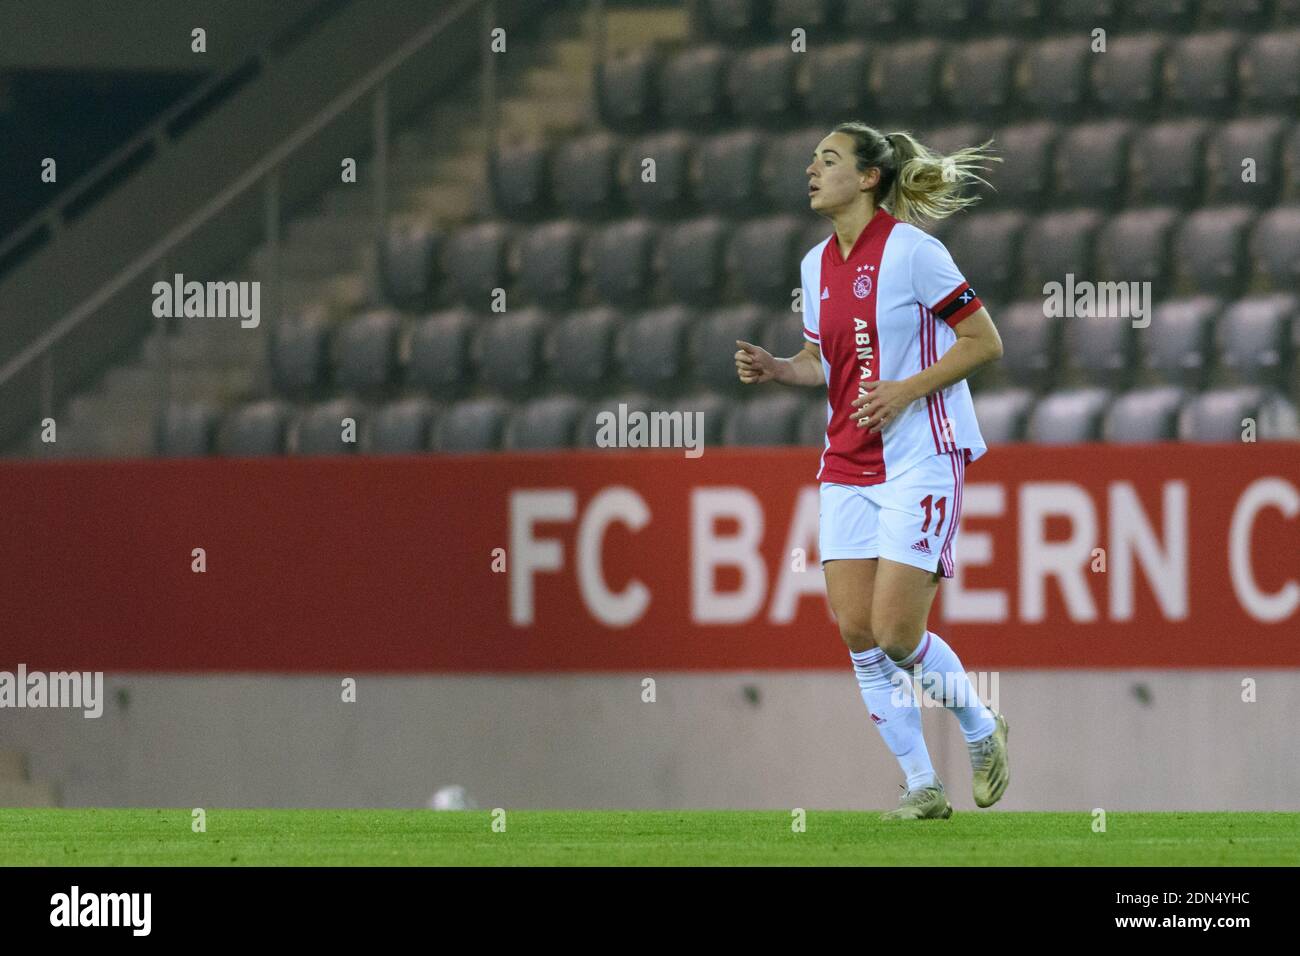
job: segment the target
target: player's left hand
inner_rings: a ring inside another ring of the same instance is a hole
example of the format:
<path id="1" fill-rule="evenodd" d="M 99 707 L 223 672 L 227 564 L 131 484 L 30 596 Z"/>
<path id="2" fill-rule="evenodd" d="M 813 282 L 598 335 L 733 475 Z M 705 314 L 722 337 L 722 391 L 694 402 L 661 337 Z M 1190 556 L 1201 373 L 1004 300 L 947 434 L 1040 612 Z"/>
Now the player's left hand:
<path id="1" fill-rule="evenodd" d="M 866 427 L 872 433 L 879 432 L 911 403 L 915 398 L 906 382 L 900 381 L 878 381 L 862 386 L 867 394 L 858 396 L 852 403 L 858 410 L 850 414 L 850 418 L 856 421 L 859 428 Z"/>

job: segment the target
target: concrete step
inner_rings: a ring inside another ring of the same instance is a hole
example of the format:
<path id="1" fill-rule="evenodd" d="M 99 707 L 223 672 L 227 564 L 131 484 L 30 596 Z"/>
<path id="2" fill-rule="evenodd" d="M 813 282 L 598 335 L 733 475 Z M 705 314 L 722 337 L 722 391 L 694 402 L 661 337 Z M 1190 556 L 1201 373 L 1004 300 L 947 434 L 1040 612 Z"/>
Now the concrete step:
<path id="1" fill-rule="evenodd" d="M 636 49 L 655 43 L 669 44 L 682 42 L 690 38 L 690 23 L 686 7 L 663 7 L 638 9 L 609 9 L 606 15 L 606 48 L 608 52 Z M 589 38 L 591 29 L 589 19 L 583 33 Z"/>
<path id="2" fill-rule="evenodd" d="M 431 185 L 422 189 L 413 190 L 413 211 L 444 226 L 465 223 L 480 218 L 488 213 L 490 205 L 486 186 L 472 189 Z"/>
<path id="3" fill-rule="evenodd" d="M 80 432 L 83 428 L 95 431 L 103 429 L 130 427 L 140 424 L 151 424 L 155 419 L 161 403 L 159 391 L 149 395 L 111 394 L 99 392 L 90 392 L 77 395 L 68 401 L 65 423 Z"/>
<path id="4" fill-rule="evenodd" d="M 12 808 L 19 807 L 56 807 L 60 804 L 55 788 L 45 783 L 0 780 L 0 806 Z"/>
<path id="5" fill-rule="evenodd" d="M 589 108 L 587 102 L 550 102 L 545 100 L 522 97 L 513 97 L 500 103 L 499 127 L 505 136 L 524 134 L 531 136 L 541 136 L 576 133 L 585 129 L 589 116 Z"/>
<path id="6" fill-rule="evenodd" d="M 23 751 L 5 750 L 0 752 L 0 781 L 24 781 L 28 780 L 27 761 L 27 756 Z"/>
<path id="7" fill-rule="evenodd" d="M 222 368 L 255 364 L 263 360 L 266 353 L 267 335 L 261 325 L 255 329 L 237 329 L 231 332 L 160 336 L 157 332 L 145 339 L 143 356 L 146 364 L 156 369 L 164 363 L 164 344 L 166 348 L 165 361 L 173 368 L 211 367 Z"/>

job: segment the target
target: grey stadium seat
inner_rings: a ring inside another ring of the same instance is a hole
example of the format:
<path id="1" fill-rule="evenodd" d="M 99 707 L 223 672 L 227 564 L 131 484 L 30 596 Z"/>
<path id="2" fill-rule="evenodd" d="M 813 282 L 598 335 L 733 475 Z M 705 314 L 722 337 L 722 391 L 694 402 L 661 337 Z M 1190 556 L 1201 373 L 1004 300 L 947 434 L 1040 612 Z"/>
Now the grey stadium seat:
<path id="1" fill-rule="evenodd" d="M 1239 68 L 1240 89 L 1243 100 L 1248 107 L 1290 113 L 1293 117 L 1300 109 L 1300 29 L 1283 32 L 1271 32 L 1254 36 L 1240 53 Z"/>
<path id="2" fill-rule="evenodd" d="M 960 42 L 949 56 L 948 65 L 950 81 L 946 86 L 946 99 L 959 116 L 991 118 L 1001 115 L 1012 105 L 1014 94 L 1014 76 L 1020 45 L 1006 36 Z M 954 10 L 958 5 L 948 5 Z"/>
<path id="3" fill-rule="evenodd" d="M 962 273 L 982 297 L 993 299 L 1004 298 L 1014 292 L 1015 267 L 1019 257 L 1021 239 L 1026 227 L 1026 216 L 1018 210 L 1001 211 L 960 217 L 945 234 L 943 241 Z"/>
<path id="4" fill-rule="evenodd" d="M 1100 26 L 1109 29 L 1117 24 L 1118 18 L 1117 5 L 1121 0 L 1056 0 L 1054 14 L 1056 20 L 1061 26 L 1075 28 L 1092 28 Z"/>
<path id="5" fill-rule="evenodd" d="M 776 446 L 797 444 L 799 435 L 800 417 L 806 405 L 802 397 L 789 390 L 784 390 L 756 396 L 735 406 L 724 426 L 724 437 L 727 445 L 756 446 Z"/>
<path id="6" fill-rule="evenodd" d="M 654 119 L 657 112 L 657 75 L 661 65 L 660 58 L 655 50 L 646 47 L 617 52 L 613 57 L 598 64 L 595 80 L 601 119 L 610 128 L 621 130 L 638 130 L 646 128 Z"/>
<path id="7" fill-rule="evenodd" d="M 335 334 L 333 343 L 335 384 L 343 388 L 370 391 L 387 387 L 395 379 L 398 341 L 401 331 L 400 317 L 392 310 L 375 310 L 356 317 L 342 326 Z"/>
<path id="8" fill-rule="evenodd" d="M 554 307 L 561 307 L 573 301 L 580 277 L 581 255 L 585 231 L 577 221 L 561 220 L 533 227 L 526 232 L 518 244 L 518 288 L 528 301 Z"/>
<path id="9" fill-rule="evenodd" d="M 1171 208 L 1156 207 L 1126 210 L 1109 219 L 1098 232 L 1096 250 L 1096 262 L 1099 277 L 1104 281 L 1151 282 L 1153 294 L 1158 297 L 1162 296 L 1170 275 L 1169 251 L 1172 232 L 1179 214 Z"/>
<path id="10" fill-rule="evenodd" d="M 648 414 L 656 408 L 651 398 L 639 393 L 625 393 L 605 397 L 588 405 L 579 416 L 575 434 L 575 447 L 587 449 L 605 448 L 618 451 L 618 444 L 604 445 L 597 443 L 607 438 L 617 441 L 617 423 L 620 405 L 625 405 L 627 414 L 639 411 Z M 612 430 L 603 430 L 602 426 L 605 421 L 612 421 Z M 613 419 L 604 419 L 600 416 L 607 412 Z"/>
<path id="11" fill-rule="evenodd" d="M 488 176 L 490 189 L 495 208 L 503 218 L 525 220 L 539 218 L 548 212 L 550 200 L 547 189 L 550 154 L 549 146 L 542 142 L 510 142 L 509 148 L 494 148 L 489 153 Z"/>
<path id="12" fill-rule="evenodd" d="M 729 55 L 721 47 L 705 45 L 688 48 L 671 56 L 663 66 L 659 75 L 658 98 L 662 115 L 669 123 L 682 126 L 713 127 L 726 111 L 725 79 L 729 63 Z"/>
<path id="13" fill-rule="evenodd" d="M 795 88 L 796 66 L 803 56 L 793 53 L 787 43 L 777 43 L 742 52 L 731 61 L 726 79 L 727 93 L 734 114 L 742 121 L 767 124 L 785 122 L 793 113 L 796 100 Z"/>
<path id="14" fill-rule="evenodd" d="M 485 398 L 464 400 L 453 405 L 438 420 L 431 434 L 431 449 L 442 452 L 468 453 L 494 451 L 500 447 L 503 429 L 511 408 L 503 399 Z"/>
<path id="15" fill-rule="evenodd" d="M 694 147 L 692 136 L 681 131 L 670 131 L 635 140 L 626 147 L 621 160 L 621 175 L 625 197 L 637 210 L 646 215 L 660 217 L 687 213 L 691 206 L 690 169 Z M 647 160 L 653 160 L 653 181 L 647 181 Z"/>
<path id="16" fill-rule="evenodd" d="M 768 24 L 769 0 L 701 0 L 700 9 L 703 19 L 703 26 L 709 35 L 731 42 L 760 34 Z"/>
<path id="17" fill-rule="evenodd" d="M 753 342 L 758 335 L 764 312 L 758 306 L 746 305 L 718 309 L 709 314 L 691 330 L 688 345 L 695 382 L 702 386 L 721 390 L 733 387 L 743 388 L 736 374 L 735 363 L 736 339 Z"/>
<path id="18" fill-rule="evenodd" d="M 614 338 L 620 323 L 619 313 L 607 307 L 596 307 L 571 313 L 551 329 L 545 344 L 545 352 L 550 380 L 571 390 L 589 390 L 603 383 L 612 371 Z"/>
<path id="19" fill-rule="evenodd" d="M 800 313 L 777 309 L 765 323 L 760 334 L 760 340 L 753 344 L 758 344 L 777 357 L 791 357 L 803 349 L 806 342 L 802 329 L 802 319 Z"/>
<path id="20" fill-rule="evenodd" d="M 1023 55 L 1020 68 L 1018 96 L 1020 101 L 1041 115 L 1059 119 L 1075 117 L 1088 102 L 1088 68 L 1094 56 L 1091 52 L 1088 37 L 1081 35 L 1057 39 L 1040 40 L 1033 43 Z"/>
<path id="21" fill-rule="evenodd" d="M 1050 282 L 1066 283 L 1067 274 L 1072 273 L 1077 281 L 1092 275 L 1094 238 L 1103 219 L 1096 209 L 1078 209 L 1042 215 L 1036 218 L 1026 228 L 1021 244 L 1021 290 L 1028 296 L 1041 296 L 1044 284 Z"/>
<path id="22" fill-rule="evenodd" d="M 1062 135 L 1055 156 L 1055 170 L 1056 186 L 1059 197 L 1067 203 L 1086 204 L 1096 206 L 1113 206 L 1122 202 L 1128 179 L 1128 149 L 1134 126 L 1123 120 L 1107 120 L 1076 125 Z"/>
<path id="23" fill-rule="evenodd" d="M 1210 128 L 1206 121 L 1195 119 L 1181 119 L 1143 126 L 1135 135 L 1130 148 L 1130 170 L 1132 194 L 1138 202 L 1163 204 L 1185 208 L 1199 203 L 1204 187 L 1204 151 Z"/>
<path id="24" fill-rule="evenodd" d="M 1191 35 L 1175 42 L 1170 52 L 1166 72 L 1166 98 L 1175 106 L 1197 115 L 1226 115 L 1234 108 L 1237 92 L 1237 53 L 1241 43 L 1241 35 L 1231 31 Z"/>
<path id="25" fill-rule="evenodd" d="M 1296 312 L 1296 297 L 1287 293 L 1244 298 L 1236 301 L 1223 313 L 1216 330 L 1216 349 L 1222 369 L 1232 378 L 1243 384 L 1260 384 L 1282 387 L 1291 364 L 1291 325 Z"/>
<path id="26" fill-rule="evenodd" d="M 906 119 L 911 122 L 924 122 L 937 110 L 940 69 L 945 47 L 936 40 L 928 38 L 897 43 L 878 48 L 872 62 L 869 86 L 872 97 L 882 116 L 897 120 Z M 810 159 L 813 142 L 809 147 Z"/>
<path id="27" fill-rule="evenodd" d="M 752 209 L 759 191 L 764 139 L 760 133 L 750 128 L 706 137 L 698 144 L 696 153 L 699 177 L 694 187 L 698 198 L 706 207 L 717 212 L 740 215 Z"/>
<path id="28" fill-rule="evenodd" d="M 1041 208 L 1049 205 L 1054 200 L 1054 152 L 1060 128 L 1049 120 L 1004 127 L 994 135 L 994 145 L 1003 161 L 992 165 L 985 177 L 996 189 L 986 199 L 991 204 Z"/>
<path id="29" fill-rule="evenodd" d="M 277 456 L 284 453 L 290 414 L 288 406 L 277 400 L 263 400 L 235 408 L 226 415 L 218 429 L 216 445 L 218 454 L 229 457 Z"/>
<path id="30" fill-rule="evenodd" d="M 798 445 L 820 448 L 825 447 L 825 438 L 828 421 L 827 403 L 824 395 L 819 395 L 811 400 L 806 400 L 799 420 Z"/>
<path id="31" fill-rule="evenodd" d="M 1263 215 L 1257 222 L 1250 237 L 1249 246 L 1257 272 L 1271 288 L 1281 291 L 1300 289 L 1300 205 L 1277 206 Z"/>
<path id="32" fill-rule="evenodd" d="M 914 18 L 916 23 L 925 25 L 930 30 L 946 34 L 968 35 L 976 26 L 975 20 L 978 9 L 983 0 L 914 0 Z"/>
<path id="33" fill-rule="evenodd" d="M 724 430 L 726 421 L 733 403 L 712 392 L 703 392 L 689 395 L 669 404 L 666 410 L 701 414 L 704 447 L 724 445 Z M 698 442 L 701 433 L 697 428 L 692 434 Z"/>
<path id="34" fill-rule="evenodd" d="M 1034 401 L 1033 393 L 1023 388 L 1007 388 L 998 390 L 977 392 L 973 396 L 973 402 L 981 433 L 989 446 L 1019 442 L 1024 440 L 1027 420 Z"/>
<path id="35" fill-rule="evenodd" d="M 551 196 L 563 215 L 588 218 L 608 216 L 618 209 L 620 202 L 618 183 L 618 164 L 623 145 L 618 138 L 604 131 L 564 141 L 557 149 L 552 165 L 551 180 Z"/>
<path id="36" fill-rule="evenodd" d="M 443 233 L 435 227 L 427 224 L 406 223 L 392 225 L 379 248 L 379 270 L 385 296 L 389 301 L 403 309 L 415 310 L 430 307 L 439 284 L 436 271 L 443 239 Z"/>
<path id="37" fill-rule="evenodd" d="M 219 407 L 207 402 L 170 403 L 158 418 L 155 443 L 159 455 L 165 457 L 197 457 L 209 455 L 212 451 L 220 416 Z"/>
<path id="38" fill-rule="evenodd" d="M 1144 28 L 1165 31 L 1181 31 L 1189 29 L 1195 23 L 1197 10 L 1196 4 L 1187 0 L 1128 0 L 1124 5 L 1124 21 L 1126 25 L 1135 29 Z"/>
<path id="39" fill-rule="evenodd" d="M 1155 309 L 1151 327 L 1139 336 L 1143 366 L 1163 381 L 1196 389 L 1202 387 L 1208 376 L 1214 319 L 1223 305 L 1219 299 L 1209 296 L 1195 296 L 1162 302 Z"/>
<path id="40" fill-rule="evenodd" d="M 838 0 L 771 0 L 770 23 L 773 33 L 777 35 L 789 36 L 792 29 L 797 27 L 809 30 L 829 30 L 836 26 L 839 4 Z"/>
<path id="41" fill-rule="evenodd" d="M 1118 35 L 1111 40 L 1105 53 L 1096 57 L 1092 69 L 1092 98 L 1108 114 L 1134 117 L 1148 115 L 1157 107 L 1161 93 L 1162 66 L 1168 42 L 1164 36 L 1152 34 Z"/>
<path id="42" fill-rule="evenodd" d="M 623 376 L 637 387 L 651 391 L 662 390 L 681 377 L 684 365 L 686 332 L 697 320 L 695 314 L 679 304 L 646 312 L 629 322 L 618 338 L 616 347 Z"/>
<path id="43" fill-rule="evenodd" d="M 473 358 L 478 371 L 478 380 L 482 385 L 507 393 L 536 384 L 540 377 L 543 337 L 547 324 L 546 316 L 540 309 L 530 308 L 513 311 L 504 315 L 485 318 L 473 343 Z"/>
<path id="44" fill-rule="evenodd" d="M 654 262 L 658 236 L 658 229 L 647 219 L 635 218 L 613 223 L 589 234 L 584 256 L 589 263 L 591 284 L 602 300 L 610 303 L 627 306 L 643 303 L 649 298 L 655 281 Z"/>
<path id="45" fill-rule="evenodd" d="M 288 322 L 275 324 L 269 339 L 269 357 L 272 380 L 277 390 L 286 394 L 309 393 L 324 385 L 327 377 L 329 346 L 329 327 L 321 314 L 313 311 Z"/>
<path id="46" fill-rule="evenodd" d="M 844 26 L 854 35 L 879 36 L 897 36 L 911 24 L 912 5 L 911 0 L 844 0 L 841 16 Z"/>
<path id="47" fill-rule="evenodd" d="M 1039 400 L 1030 414 L 1026 434 L 1030 441 L 1041 444 L 1068 444 L 1095 441 L 1099 436 L 1102 416 L 1110 399 L 1110 392 L 1103 388 L 1082 388 L 1053 392 Z"/>
<path id="48" fill-rule="evenodd" d="M 1178 281 L 1188 288 L 1219 295 L 1233 295 L 1241 286 L 1246 272 L 1246 232 L 1253 219 L 1252 209 L 1238 206 L 1198 210 L 1187 215 L 1174 235 L 1174 264 Z"/>
<path id="49" fill-rule="evenodd" d="M 478 312 L 490 309 L 493 289 L 505 287 L 507 276 L 506 268 L 509 231 L 502 222 L 486 222 L 458 229 L 447 239 L 442 258 L 442 271 L 460 301 L 473 306 Z"/>
<path id="50" fill-rule="evenodd" d="M 804 222 L 791 216 L 780 215 L 744 221 L 735 229 L 728 250 L 729 270 L 741 284 L 741 292 L 747 300 L 773 303 L 790 300 L 791 290 L 800 286 L 799 263 L 805 250 L 799 247 Z"/>
<path id="51" fill-rule="evenodd" d="M 818 44 L 807 53 L 807 89 L 804 110 L 832 122 L 864 114 L 869 104 L 868 81 L 871 58 L 870 47 L 859 39 L 825 46 Z"/>
<path id="52" fill-rule="evenodd" d="M 1206 22 L 1237 28 L 1252 29 L 1264 26 L 1268 18 L 1273 12 L 1273 0 L 1201 0 L 1202 12 Z"/>
<path id="53" fill-rule="evenodd" d="M 365 409 L 354 402 L 344 399 L 335 399 L 311 406 L 296 416 L 292 426 L 290 443 L 292 452 L 302 455 L 330 455 L 355 453 L 358 449 L 365 425 Z M 349 432 L 353 441 L 343 441 L 345 419 L 352 419 L 353 425 Z"/>
<path id="54" fill-rule="evenodd" d="M 1274 117 L 1234 120 L 1224 124 L 1208 139 L 1206 155 L 1209 186 L 1208 200 L 1213 203 L 1250 203 L 1258 206 L 1273 203 L 1281 184 L 1280 165 L 1282 137 L 1286 127 L 1282 120 Z M 1247 159 L 1254 159 L 1253 181 L 1243 181 L 1243 162 Z"/>
<path id="55" fill-rule="evenodd" d="M 432 392 L 442 394 L 450 393 L 466 386 L 472 377 L 470 364 L 471 334 L 478 321 L 489 321 L 486 317 L 480 320 L 466 309 L 455 309 L 434 314 L 418 322 L 411 334 L 407 346 L 406 381 L 410 385 Z"/>
<path id="56" fill-rule="evenodd" d="M 1102 436 L 1105 441 L 1113 443 L 1140 443 L 1175 440 L 1177 436 L 1177 421 L 1179 411 L 1188 394 L 1179 386 L 1150 386 L 1132 390 L 1116 397 L 1105 415 L 1102 428 Z"/>
<path id="57" fill-rule="evenodd" d="M 436 420 L 439 410 L 436 404 L 425 398 L 414 397 L 394 401 L 376 410 L 367 418 L 366 427 L 362 434 L 361 451 L 370 454 L 411 454 L 422 453 L 428 449 L 431 430 Z"/>
<path id="58" fill-rule="evenodd" d="M 1241 442 L 1247 426 L 1242 422 L 1250 418 L 1255 424 L 1255 437 L 1259 440 L 1293 440 L 1297 438 L 1296 409 L 1281 395 L 1253 386 L 1236 386 L 1206 391 L 1192 398 L 1183 408 L 1179 415 L 1178 434 L 1181 441 L 1194 442 Z"/>
<path id="59" fill-rule="evenodd" d="M 809 211 L 808 177 L 805 172 L 812 159 L 814 149 L 827 132 L 823 129 L 802 129 L 769 139 L 762 171 L 762 193 L 767 204 L 789 213 L 796 213 L 807 216 Z"/>
<path id="60" fill-rule="evenodd" d="M 1067 357 L 1069 369 L 1089 384 L 1106 385 L 1113 389 L 1126 387 L 1132 379 L 1136 353 L 1135 332 L 1132 316 L 1097 316 L 1093 317 L 1069 317 L 1064 320 L 1064 353 Z"/>
<path id="61" fill-rule="evenodd" d="M 503 447 L 508 450 L 544 450 L 572 448 L 576 429 L 583 407 L 580 401 L 571 395 L 561 395 L 529 401 L 518 407 L 507 423 L 503 438 Z"/>
<path id="62" fill-rule="evenodd" d="M 660 248 L 664 264 L 664 277 L 672 290 L 674 299 L 685 302 L 703 304 L 715 301 L 721 291 L 724 275 L 724 244 L 730 230 L 728 224 L 716 217 L 704 217 L 677 223 L 667 227 L 661 237 Z"/>
<path id="63" fill-rule="evenodd" d="M 1042 299 L 1015 302 L 999 313 L 995 320 L 1003 342 L 1004 352 L 1000 365 L 1010 383 L 1037 391 L 1048 387 L 1055 379 L 1058 367 L 1063 322 L 1071 320 L 1045 316 Z"/>

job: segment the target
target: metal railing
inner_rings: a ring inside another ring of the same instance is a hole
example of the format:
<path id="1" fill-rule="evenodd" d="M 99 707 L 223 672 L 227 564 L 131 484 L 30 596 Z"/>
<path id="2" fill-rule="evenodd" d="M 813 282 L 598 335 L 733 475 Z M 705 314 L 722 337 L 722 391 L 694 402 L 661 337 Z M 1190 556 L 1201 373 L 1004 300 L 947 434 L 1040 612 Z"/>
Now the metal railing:
<path id="1" fill-rule="evenodd" d="M 280 168 L 286 159 L 367 94 L 374 94 L 372 132 L 377 166 L 374 187 L 375 231 L 381 230 L 387 214 L 388 188 L 389 93 L 387 81 L 391 74 L 476 7 L 481 9 L 484 39 L 495 23 L 496 0 L 462 0 L 433 20 L 269 151 L 261 159 L 59 319 L 53 325 L 0 368 L 0 389 L 36 361 L 41 361 L 41 416 L 53 416 L 53 373 L 49 351 L 151 267 L 162 273 L 166 255 L 251 189 L 260 185 L 264 189 L 265 239 L 267 246 L 267 272 L 273 311 L 279 298 L 279 253 L 282 216 L 281 210 Z M 164 134 L 165 126 L 194 106 L 202 91 L 210 93 L 216 81 L 206 84 L 167 113 L 151 129 L 100 164 L 106 168 Z M 484 43 L 482 47 L 484 75 L 484 112 L 489 150 L 495 141 L 496 93 L 495 60 Z M 46 213 L 23 234 L 60 219 L 75 195 L 69 195 L 57 208 Z M 75 188 L 80 196 L 100 177 L 93 173 Z M 165 380 L 169 364 L 164 353 L 161 366 Z M 23 241 L 21 236 L 6 244 L 6 249 Z M 163 382 L 164 401 L 168 384 Z"/>

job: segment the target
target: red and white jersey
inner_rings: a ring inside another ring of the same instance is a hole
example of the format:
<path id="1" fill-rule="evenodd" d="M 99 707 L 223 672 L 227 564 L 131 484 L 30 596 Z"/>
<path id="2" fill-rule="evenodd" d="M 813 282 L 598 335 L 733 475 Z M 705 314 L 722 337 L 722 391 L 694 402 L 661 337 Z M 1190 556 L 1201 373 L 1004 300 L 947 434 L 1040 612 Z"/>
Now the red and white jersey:
<path id="1" fill-rule="evenodd" d="M 858 238 L 846 261 L 833 234 L 808 252 L 801 265 L 805 338 L 819 345 L 828 391 L 828 428 L 817 480 L 856 485 L 873 485 L 887 481 L 928 456 L 966 449 L 966 461 L 973 461 L 986 451 L 965 380 L 912 403 L 880 432 L 871 433 L 849 418 L 862 386 L 875 381 L 904 379 L 937 362 L 957 338 L 952 327 L 981 307 L 981 303 L 939 240 L 879 208 Z"/>

